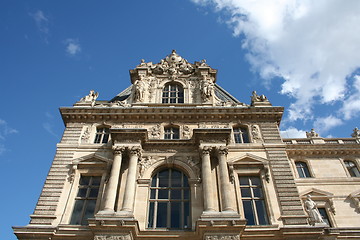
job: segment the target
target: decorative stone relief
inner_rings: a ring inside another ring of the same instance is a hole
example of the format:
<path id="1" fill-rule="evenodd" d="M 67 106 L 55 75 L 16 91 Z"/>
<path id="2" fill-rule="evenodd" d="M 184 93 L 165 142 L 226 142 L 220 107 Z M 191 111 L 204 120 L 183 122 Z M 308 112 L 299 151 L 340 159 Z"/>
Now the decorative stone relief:
<path id="1" fill-rule="evenodd" d="M 69 171 L 68 181 L 71 183 L 73 183 L 75 177 L 75 173 L 77 168 L 77 165 L 72 165 L 71 163 Z"/>
<path id="2" fill-rule="evenodd" d="M 354 127 L 353 133 L 350 135 L 354 138 L 360 138 L 360 130 L 356 127 L 355 129 Z"/>
<path id="3" fill-rule="evenodd" d="M 252 138 L 255 144 L 256 143 L 262 142 L 262 138 L 260 132 L 259 126 L 257 125 L 253 125 L 252 124 L 251 129 Z"/>
<path id="4" fill-rule="evenodd" d="M 182 134 L 184 139 L 189 139 L 191 134 L 191 130 L 190 130 L 189 126 L 185 126 L 187 125 L 183 126 L 183 129 Z"/>
<path id="5" fill-rule="evenodd" d="M 132 239 L 130 235 L 131 234 L 126 234 L 122 235 L 98 235 L 94 237 L 94 240 L 130 240 Z"/>
<path id="6" fill-rule="evenodd" d="M 90 135 L 91 132 L 90 127 L 86 127 L 81 137 L 81 142 L 85 143 L 89 143 Z"/>
<path id="7" fill-rule="evenodd" d="M 233 234 L 235 235 L 211 235 L 205 236 L 204 240 L 240 240 L 240 237 L 241 236 Z"/>
<path id="8" fill-rule="evenodd" d="M 80 102 L 86 102 L 91 103 L 92 108 L 95 104 L 95 102 L 99 95 L 99 93 L 94 91 L 95 90 L 90 90 L 90 93 L 84 97 L 80 99 Z"/>
<path id="9" fill-rule="evenodd" d="M 134 93 L 134 102 L 143 102 L 145 98 L 146 84 L 143 75 L 140 75 L 140 78 L 135 81 L 133 85 Z"/>
<path id="10" fill-rule="evenodd" d="M 143 175 L 145 171 L 146 170 L 153 164 L 158 160 L 153 159 L 151 156 L 149 156 L 147 157 L 141 158 L 140 162 L 139 163 L 139 177 L 141 178 Z"/>
<path id="11" fill-rule="evenodd" d="M 205 102 L 209 101 L 214 94 L 214 84 L 212 80 L 210 79 L 205 75 L 204 74 L 201 84 L 202 85 L 201 88 L 202 100 Z"/>
<path id="12" fill-rule="evenodd" d="M 309 138 L 315 138 L 320 137 L 318 133 L 317 134 L 313 128 L 312 128 L 310 132 L 306 132 L 306 137 Z"/>
<path id="13" fill-rule="evenodd" d="M 150 129 L 150 137 L 154 139 L 160 139 L 161 132 L 161 128 L 160 124 L 158 124 L 154 126 Z"/>

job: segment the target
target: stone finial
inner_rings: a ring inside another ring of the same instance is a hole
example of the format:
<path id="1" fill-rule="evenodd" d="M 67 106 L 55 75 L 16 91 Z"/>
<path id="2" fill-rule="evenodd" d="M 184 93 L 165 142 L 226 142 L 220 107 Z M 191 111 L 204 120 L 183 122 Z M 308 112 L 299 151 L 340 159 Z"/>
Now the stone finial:
<path id="1" fill-rule="evenodd" d="M 350 135 L 354 138 L 360 138 L 360 130 L 356 127 L 353 129 L 353 133 Z"/>
<path id="2" fill-rule="evenodd" d="M 318 133 L 317 134 L 313 128 L 312 128 L 310 132 L 306 132 L 306 137 L 309 138 L 316 138 L 320 137 Z"/>

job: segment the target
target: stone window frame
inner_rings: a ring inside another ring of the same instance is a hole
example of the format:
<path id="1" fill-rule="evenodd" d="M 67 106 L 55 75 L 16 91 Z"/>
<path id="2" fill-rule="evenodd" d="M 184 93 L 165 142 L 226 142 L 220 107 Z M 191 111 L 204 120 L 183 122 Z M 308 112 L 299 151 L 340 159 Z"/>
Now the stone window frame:
<path id="1" fill-rule="evenodd" d="M 101 177 L 99 191 L 96 204 L 94 215 L 102 208 L 104 191 L 105 191 L 106 182 L 107 182 L 112 160 L 95 154 L 90 154 L 85 156 L 77 158 L 73 160 L 69 170 L 68 182 L 67 183 L 69 187 L 68 191 L 66 194 L 67 199 L 64 208 L 63 215 L 60 222 L 62 224 L 70 225 L 71 218 L 75 204 L 79 183 L 81 176 L 97 176 Z M 80 225 L 73 225 L 76 226 L 82 226 Z"/>
<path id="2" fill-rule="evenodd" d="M 299 178 L 304 179 L 309 178 L 313 178 L 313 177 L 310 170 L 308 163 L 306 161 L 296 160 L 298 161 L 294 161 L 296 171 L 298 179 Z M 302 168 L 304 176 L 305 177 L 301 177 L 299 173 L 298 167 L 298 163 L 304 165 L 301 165 L 301 170 Z M 308 175 L 309 176 L 306 176 L 306 172 L 307 170 Z M 303 169 L 305 168 L 306 170 L 305 172 L 304 170 Z"/>
<path id="3" fill-rule="evenodd" d="M 168 140 L 180 140 L 181 138 L 181 129 L 180 125 L 172 124 L 173 123 L 165 125 L 163 127 L 163 138 L 161 139 Z M 165 138 L 166 134 L 166 129 L 169 129 L 167 128 L 176 129 L 178 130 L 178 138 Z"/>
<path id="4" fill-rule="evenodd" d="M 187 161 L 171 157 L 157 157 L 156 159 L 150 160 L 152 162 L 149 167 L 147 167 L 141 176 L 137 181 L 139 187 L 143 187 L 147 188 L 147 198 L 141 201 L 146 205 L 146 212 L 145 217 L 143 220 L 143 225 L 145 226 L 140 226 L 140 229 L 144 229 L 146 231 L 170 231 L 167 229 L 155 229 L 147 228 L 147 222 L 148 220 L 150 188 L 151 180 L 152 176 L 159 171 L 168 168 L 174 168 L 180 170 L 188 177 L 188 181 L 190 188 L 190 226 L 189 230 L 194 231 L 195 229 L 196 220 L 195 217 L 201 214 L 202 211 L 198 212 L 199 210 L 194 206 L 200 206 L 203 204 L 202 199 L 195 196 L 195 192 L 201 192 L 200 182 L 201 182 L 199 169 L 197 170 Z M 137 220 L 141 221 L 140 219 Z"/>
<path id="5" fill-rule="evenodd" d="M 347 177 L 354 178 L 358 178 L 355 176 L 351 176 L 351 175 L 345 163 L 345 161 L 349 161 L 354 163 L 358 170 L 360 171 L 360 160 L 358 158 L 350 157 L 343 157 L 345 158 L 340 158 L 340 161 L 343 167 Z"/>
<path id="6" fill-rule="evenodd" d="M 234 124 L 231 128 L 231 140 L 235 145 L 246 144 L 252 143 L 253 141 L 252 137 L 250 133 L 250 125 L 246 124 L 237 123 L 239 124 Z M 233 130 L 237 128 L 242 128 L 247 130 L 248 140 L 248 142 L 237 143 L 235 137 L 235 131 Z"/>
<path id="7" fill-rule="evenodd" d="M 110 132 L 111 126 L 104 123 L 102 124 L 96 125 L 94 128 L 93 135 L 92 133 L 92 138 L 90 139 L 92 139 L 91 143 L 97 145 L 106 145 L 110 143 L 111 141 L 111 136 Z M 102 129 L 100 128 L 108 129 L 109 133 L 108 135 L 108 139 L 106 143 L 102 143 L 103 137 L 102 135 L 101 139 L 101 142 L 99 143 L 95 143 L 96 137 L 97 137 L 98 129 Z"/>
<path id="8" fill-rule="evenodd" d="M 295 158 L 290 158 L 290 160 L 292 168 L 293 173 L 296 180 L 299 180 L 312 179 L 316 178 L 316 174 L 315 174 L 313 169 L 310 163 L 311 161 L 312 160 L 302 157 L 293 157 Z M 307 166 L 308 170 L 310 174 L 310 177 L 304 178 L 300 178 L 300 177 L 297 170 L 296 163 L 297 162 L 304 162 Z"/>
<path id="9" fill-rule="evenodd" d="M 299 194 L 303 204 L 302 203 L 303 207 L 304 207 L 304 203 L 307 197 L 307 195 L 311 195 L 311 200 L 312 200 L 316 203 L 318 208 L 324 208 L 326 211 L 331 227 L 337 227 L 335 219 L 336 211 L 334 204 L 333 197 L 334 199 L 334 194 L 319 189 L 313 188 L 310 189 L 305 191 L 304 191 Z M 304 212 L 306 213 L 305 208 L 304 208 Z"/>
<path id="10" fill-rule="evenodd" d="M 159 100 L 157 101 L 159 104 L 166 105 L 173 105 L 184 104 L 189 103 L 189 89 L 184 81 L 180 81 L 183 79 L 169 80 L 171 79 L 164 79 L 161 84 L 158 85 L 158 94 L 159 92 L 157 99 Z M 181 86 L 183 90 L 183 94 L 184 102 L 182 103 L 164 103 L 162 102 L 163 96 L 163 91 L 165 87 L 169 85 L 170 84 L 175 84 Z"/>
<path id="11" fill-rule="evenodd" d="M 251 154 L 247 154 L 239 158 L 232 159 L 228 162 L 230 173 L 230 178 L 235 187 L 236 201 L 238 204 L 238 209 L 241 217 L 245 219 L 244 209 L 241 196 L 240 187 L 239 176 L 258 176 L 260 179 L 264 196 L 265 208 L 267 214 L 268 220 L 268 225 L 246 225 L 246 227 L 272 226 L 277 223 L 274 212 L 273 207 L 275 207 L 271 202 L 269 188 L 274 188 L 269 171 L 269 164 L 268 160 Z M 247 161 L 247 159 L 251 161 Z"/>

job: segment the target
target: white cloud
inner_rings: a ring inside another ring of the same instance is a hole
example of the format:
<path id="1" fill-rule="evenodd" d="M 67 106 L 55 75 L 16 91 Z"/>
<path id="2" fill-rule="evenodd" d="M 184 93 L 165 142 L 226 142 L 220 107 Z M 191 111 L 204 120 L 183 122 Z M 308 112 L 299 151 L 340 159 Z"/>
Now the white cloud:
<path id="1" fill-rule="evenodd" d="M 76 39 L 71 39 L 69 38 L 64 41 L 66 45 L 66 51 L 69 55 L 73 56 L 81 52 L 81 47 L 78 40 Z"/>
<path id="2" fill-rule="evenodd" d="M 36 25 L 38 29 L 43 35 L 45 42 L 48 43 L 47 36 L 48 38 L 49 32 L 49 20 L 46 16 L 43 11 L 39 10 L 37 10 L 37 11 L 33 13 L 29 13 L 29 14 L 35 21 Z"/>
<path id="3" fill-rule="evenodd" d="M 321 135 L 322 133 L 326 133 L 328 130 L 332 128 L 343 124 L 343 121 L 340 119 L 331 115 L 326 117 L 321 118 L 317 118 L 314 123 L 314 129 Z"/>
<path id="4" fill-rule="evenodd" d="M 292 127 L 290 127 L 285 130 L 280 131 L 281 136 L 284 138 L 306 138 L 306 131 L 297 129 L 298 128 Z"/>
<path id="5" fill-rule="evenodd" d="M 343 105 L 341 111 L 344 115 L 344 117 L 346 120 L 350 119 L 360 113 L 360 77 L 359 75 L 355 75 L 357 76 L 354 76 L 354 80 L 353 87 L 354 93 L 349 96 L 343 103 Z"/>
<path id="6" fill-rule="evenodd" d="M 192 0 L 201 6 L 208 5 L 215 6 L 216 10 L 225 13 L 227 17 L 226 21 L 233 30 L 234 35 L 244 37 L 242 47 L 248 51 L 247 58 L 255 70 L 269 83 L 274 76 L 280 77 L 284 79 L 281 89 L 281 93 L 294 97 L 295 101 L 290 104 L 289 113 L 289 120 L 294 121 L 298 119 L 310 119 L 313 115 L 312 111 L 314 104 L 332 103 L 338 101 L 349 100 L 344 110 L 350 118 L 350 111 L 360 112 L 358 105 L 360 98 L 354 93 L 349 96 L 348 81 L 347 77 L 360 67 L 360 23 L 360 1 L 356 0 L 343 1 L 339 0 L 271 0 L 244 1 L 240 0 Z"/>
<path id="7" fill-rule="evenodd" d="M 18 133 L 18 130 L 14 129 L 15 128 L 10 127 L 6 121 L 2 119 L 0 119 L 0 155 L 1 155 L 6 151 L 7 151 L 6 147 L 3 142 L 4 142 L 8 139 L 6 139 L 9 135 Z"/>

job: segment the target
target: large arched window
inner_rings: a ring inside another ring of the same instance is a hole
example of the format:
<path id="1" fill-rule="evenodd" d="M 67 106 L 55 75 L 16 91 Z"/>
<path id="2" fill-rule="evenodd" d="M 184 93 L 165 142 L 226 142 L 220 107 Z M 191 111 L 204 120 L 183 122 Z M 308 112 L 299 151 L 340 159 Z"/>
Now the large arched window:
<path id="1" fill-rule="evenodd" d="M 233 128 L 235 143 L 247 143 L 251 142 L 249 140 L 248 129 L 244 127 L 235 127 Z"/>
<path id="2" fill-rule="evenodd" d="M 346 160 L 345 162 L 344 160 L 344 163 L 351 177 L 360 177 L 360 173 L 359 170 L 354 162 Z"/>
<path id="3" fill-rule="evenodd" d="M 296 167 L 298 174 L 299 178 L 309 178 L 311 177 L 307 164 L 305 162 L 297 161 L 299 162 L 295 162 Z"/>
<path id="4" fill-rule="evenodd" d="M 170 169 L 161 170 L 154 175 L 151 182 L 149 203 L 148 212 L 148 220 L 147 227 L 151 229 L 156 229 L 160 228 L 169 229 L 186 229 L 191 228 L 190 217 L 190 189 L 188 183 L 188 179 L 185 174 L 178 170 L 170 168 Z"/>
<path id="5" fill-rule="evenodd" d="M 169 83 L 171 84 L 166 84 L 163 90 L 162 99 L 162 103 L 184 103 L 184 91 L 181 85 L 179 84 L 173 83 Z"/>

